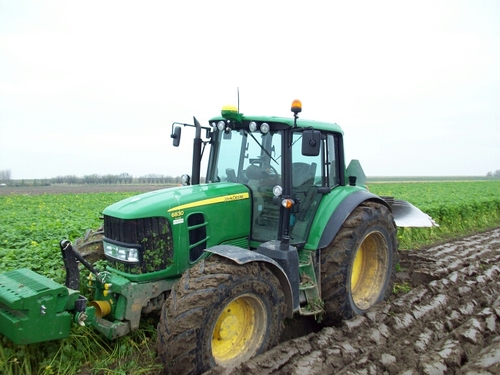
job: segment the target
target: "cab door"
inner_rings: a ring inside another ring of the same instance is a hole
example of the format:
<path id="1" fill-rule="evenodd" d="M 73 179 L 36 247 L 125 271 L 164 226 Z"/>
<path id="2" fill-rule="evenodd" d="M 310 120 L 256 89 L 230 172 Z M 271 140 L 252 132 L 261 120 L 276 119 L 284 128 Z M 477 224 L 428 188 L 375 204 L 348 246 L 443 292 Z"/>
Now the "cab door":
<path id="1" fill-rule="evenodd" d="M 315 216 L 318 207 L 323 195 L 339 184 L 338 146 L 338 140 L 335 134 L 321 134 L 321 140 L 320 151 L 319 155 L 313 156 L 306 156 L 302 154 L 302 132 L 294 132 L 292 146 L 292 196 L 296 204 L 291 215 L 290 222 L 291 243 L 297 245 L 306 242 L 310 229 L 311 224 Z"/>

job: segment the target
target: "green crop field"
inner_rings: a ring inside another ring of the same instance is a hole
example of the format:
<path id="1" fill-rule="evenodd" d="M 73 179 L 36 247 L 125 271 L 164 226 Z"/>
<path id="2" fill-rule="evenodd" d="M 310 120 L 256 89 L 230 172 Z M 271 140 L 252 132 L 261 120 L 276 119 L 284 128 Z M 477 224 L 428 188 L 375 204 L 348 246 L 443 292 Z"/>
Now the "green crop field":
<path id="1" fill-rule="evenodd" d="M 62 238 L 73 240 L 83 235 L 88 228 L 96 228 L 101 224 L 100 213 L 107 205 L 134 194 L 129 192 L 111 193 L 18 195 L 13 194 L 0 197 L 0 272 L 18 268 L 27 267 L 60 283 L 64 283 L 65 276 L 58 244 Z M 15 346 L 4 337 L 0 337 L 0 373 L 8 375 L 19 374 L 64 374 L 89 373 L 93 374 L 160 373 L 161 366 L 155 359 L 155 320 L 144 320 L 141 330 L 110 343 L 91 330 L 84 327 L 74 327 L 72 336 L 63 340 L 25 346 Z M 440 224 L 439 228 L 398 229 L 398 238 L 402 249 L 415 248 L 500 226 L 500 181 L 463 181 L 452 182 L 371 183 L 368 188 L 375 194 L 394 197 L 409 201 L 430 215 Z"/>
<path id="2" fill-rule="evenodd" d="M 73 240 L 83 235 L 88 228 L 97 228 L 101 223 L 100 217 L 103 209 L 110 204 L 137 193 L 122 192 L 112 193 L 14 195 L 0 196 L 0 272 L 26 267 L 64 284 L 65 274 L 58 242 L 64 238 Z M 74 327 L 72 335 L 67 339 L 23 346 L 16 346 L 0 335 L 0 374 L 11 375 L 40 374 L 40 375 L 89 373 L 96 374 L 147 374 L 158 373 L 161 366 L 156 361 L 155 343 L 156 333 L 155 321 L 144 320 L 139 331 L 121 339 L 111 342 L 104 339 L 91 329 L 86 327 Z"/>
<path id="3" fill-rule="evenodd" d="M 415 248 L 444 240 L 495 227 L 500 225 L 500 181 L 463 181 L 459 182 L 421 182 L 399 183 L 373 183 L 369 185 L 370 191 L 378 195 L 387 196 L 393 196 L 399 199 L 407 200 L 431 216 L 440 226 L 439 228 L 399 228 L 398 237 L 401 249 Z"/>
<path id="4" fill-rule="evenodd" d="M 61 260 L 58 242 L 63 239 L 73 240 L 83 235 L 88 228 L 96 228 L 101 224 L 100 217 L 102 210 L 108 205 L 129 196 L 135 193 L 95 193 L 93 194 L 76 194 L 12 195 L 0 197 L 0 272 L 23 267 L 28 267 L 35 271 L 60 282 L 64 282 L 64 273 L 61 267 Z"/>

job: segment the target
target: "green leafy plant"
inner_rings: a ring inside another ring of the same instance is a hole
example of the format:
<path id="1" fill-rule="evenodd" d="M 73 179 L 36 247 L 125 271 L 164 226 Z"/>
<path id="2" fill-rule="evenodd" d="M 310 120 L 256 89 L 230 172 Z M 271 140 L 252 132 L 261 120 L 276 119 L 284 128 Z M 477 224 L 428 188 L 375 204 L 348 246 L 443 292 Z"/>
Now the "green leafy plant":
<path id="1" fill-rule="evenodd" d="M 393 288 L 393 293 L 397 295 L 404 294 L 408 293 L 411 289 L 411 286 L 406 282 L 395 282 Z"/>

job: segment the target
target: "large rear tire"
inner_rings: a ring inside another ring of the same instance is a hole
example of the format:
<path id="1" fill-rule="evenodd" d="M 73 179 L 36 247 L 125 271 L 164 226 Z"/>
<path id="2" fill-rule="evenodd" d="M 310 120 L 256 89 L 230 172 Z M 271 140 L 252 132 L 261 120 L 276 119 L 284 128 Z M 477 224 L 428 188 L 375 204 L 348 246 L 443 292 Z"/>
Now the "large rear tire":
<path id="1" fill-rule="evenodd" d="M 239 265 L 227 259 L 214 255 L 187 271 L 175 286 L 163 307 L 158 326 L 158 351 L 167 372 L 174 374 L 199 374 L 215 366 L 230 367 L 245 361 L 275 345 L 279 338 L 282 330 L 285 311 L 285 299 L 278 280 L 264 264 L 254 263 Z"/>
<path id="2" fill-rule="evenodd" d="M 395 265 L 397 261 L 397 250 L 396 227 L 391 214 L 385 205 L 374 202 L 364 202 L 351 213 L 331 243 L 321 251 L 321 282 L 325 313 L 324 320 L 325 324 L 331 324 L 343 319 L 349 319 L 356 315 L 364 313 L 377 303 L 387 298 L 392 292 L 393 283 L 395 278 Z"/>

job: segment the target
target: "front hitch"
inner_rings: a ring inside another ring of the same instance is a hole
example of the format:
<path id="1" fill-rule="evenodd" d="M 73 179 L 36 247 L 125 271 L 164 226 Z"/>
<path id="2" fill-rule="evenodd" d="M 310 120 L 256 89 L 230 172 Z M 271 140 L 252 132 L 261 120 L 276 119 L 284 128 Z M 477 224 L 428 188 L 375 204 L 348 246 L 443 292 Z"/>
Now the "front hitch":
<path id="1" fill-rule="evenodd" d="M 74 249 L 69 240 L 62 240 L 59 245 L 61 249 L 63 260 L 65 266 L 66 272 L 66 279 L 65 283 L 66 287 L 70 288 L 74 290 L 79 290 L 79 286 L 80 282 L 79 278 L 80 276 L 80 271 L 78 265 L 78 261 L 82 264 L 91 272 L 98 277 L 98 271 L 88 262 Z"/>

